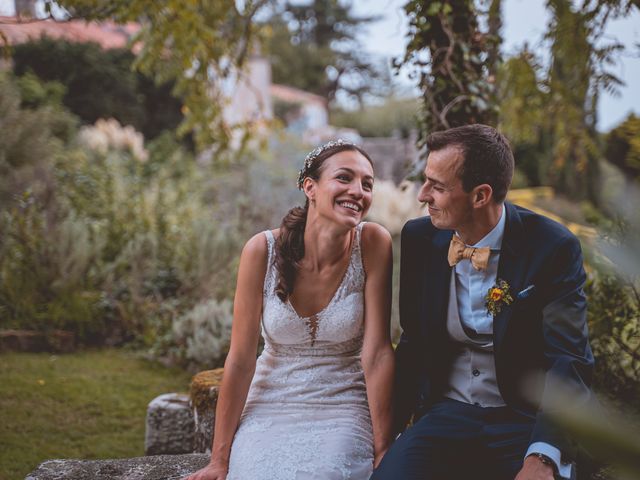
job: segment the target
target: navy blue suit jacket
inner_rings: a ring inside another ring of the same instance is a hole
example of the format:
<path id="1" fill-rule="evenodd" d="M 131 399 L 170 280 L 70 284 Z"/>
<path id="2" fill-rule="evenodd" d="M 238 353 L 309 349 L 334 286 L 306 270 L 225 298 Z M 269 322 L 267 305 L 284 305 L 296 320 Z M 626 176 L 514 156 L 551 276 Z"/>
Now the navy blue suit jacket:
<path id="1" fill-rule="evenodd" d="M 586 321 L 586 300 L 582 289 L 586 279 L 580 243 L 572 233 L 559 223 L 520 207 L 506 203 L 506 221 L 497 277 L 506 281 L 515 300 L 494 318 L 493 330 L 494 350 L 498 387 L 507 405 L 531 417 L 534 424 L 531 442 L 542 441 L 554 445 L 562 451 L 564 458 L 572 459 L 576 453 L 572 443 L 549 421 L 545 411 L 545 383 L 553 376 L 574 392 L 576 401 L 589 401 L 591 394 L 589 387 L 593 368 L 593 357 L 588 340 Z M 428 216 L 408 221 L 402 230 L 400 297 L 400 320 L 403 331 L 396 353 L 396 430 L 403 430 L 412 415 L 420 416 L 441 396 L 447 381 L 452 361 L 453 348 L 446 331 L 447 306 L 452 268 L 448 265 L 447 254 L 453 231 L 436 229 Z M 533 389 L 529 383 L 536 378 Z"/>

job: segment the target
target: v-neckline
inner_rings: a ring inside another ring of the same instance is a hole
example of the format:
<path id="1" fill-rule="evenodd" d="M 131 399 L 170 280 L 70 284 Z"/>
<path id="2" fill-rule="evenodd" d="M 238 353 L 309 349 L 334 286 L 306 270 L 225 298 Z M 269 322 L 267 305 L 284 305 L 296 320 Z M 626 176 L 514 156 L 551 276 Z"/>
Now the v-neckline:
<path id="1" fill-rule="evenodd" d="M 343 273 L 341 280 L 326 306 L 316 313 L 308 316 L 301 316 L 291 302 L 290 298 L 287 299 L 287 304 L 295 315 L 301 320 L 307 320 L 311 319 L 315 317 L 317 318 L 328 309 L 334 302 L 335 298 L 345 282 L 349 270 L 353 261 L 353 256 L 356 240 L 357 242 L 357 232 L 354 232 L 352 235 L 350 248 L 349 259 L 346 267 Z"/>

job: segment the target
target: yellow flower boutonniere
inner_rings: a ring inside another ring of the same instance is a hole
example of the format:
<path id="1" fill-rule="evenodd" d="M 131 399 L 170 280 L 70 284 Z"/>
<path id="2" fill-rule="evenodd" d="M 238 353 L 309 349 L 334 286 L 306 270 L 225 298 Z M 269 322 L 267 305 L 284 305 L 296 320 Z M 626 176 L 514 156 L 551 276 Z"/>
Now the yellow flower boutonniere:
<path id="1" fill-rule="evenodd" d="M 504 305 L 508 305 L 513 302 L 513 298 L 510 293 L 510 286 L 505 280 L 498 279 L 495 285 L 489 289 L 485 298 L 485 304 L 488 313 L 495 317 L 501 310 Z"/>

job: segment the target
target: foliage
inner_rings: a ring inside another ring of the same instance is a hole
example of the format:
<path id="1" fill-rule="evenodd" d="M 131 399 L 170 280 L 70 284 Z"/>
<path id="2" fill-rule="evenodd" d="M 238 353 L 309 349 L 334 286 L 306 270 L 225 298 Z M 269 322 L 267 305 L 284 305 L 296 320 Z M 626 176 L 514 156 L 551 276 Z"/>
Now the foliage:
<path id="1" fill-rule="evenodd" d="M 310 0 L 303 3 L 286 2 L 277 8 L 267 23 L 269 34 L 266 46 L 271 63 L 274 82 L 290 85 L 323 96 L 330 103 L 339 95 L 356 99 L 361 106 L 368 96 L 377 96 L 385 93 L 389 82 L 388 73 L 384 67 L 375 65 L 371 58 L 365 55 L 357 38 L 358 31 L 376 18 L 372 17 L 355 17 L 350 11 L 351 7 L 343 4 L 337 0 Z"/>
<path id="2" fill-rule="evenodd" d="M 548 124 L 545 113 L 545 107 L 548 100 L 544 86 L 538 77 L 542 68 L 534 54 L 526 46 L 522 51 L 506 60 L 502 65 L 498 74 L 498 89 L 500 93 L 500 129 L 512 143 L 517 168 L 527 179 L 527 183 L 533 186 L 548 185 L 549 154 L 549 143 Z"/>
<path id="3" fill-rule="evenodd" d="M 10 73 L 0 73 L 0 129 L 3 133 L 0 137 L 0 212 L 11 209 L 27 190 L 30 196 L 40 202 L 48 201 L 52 192 L 54 180 L 54 173 L 51 166 L 55 158 L 71 140 L 77 124 L 76 118 L 61 107 L 53 96 L 46 98 L 42 96 L 61 91 L 58 85 L 39 82 L 36 77 L 27 76 L 16 79 Z M 3 242 L 0 235 L 0 249 Z"/>
<path id="4" fill-rule="evenodd" d="M 473 0 L 422 1 L 411 0 L 404 6 L 409 19 L 409 41 L 404 58 L 396 66 L 409 65 L 414 68 L 413 76 L 419 76 L 419 84 L 423 97 L 423 110 L 421 120 L 422 134 L 457 126 L 473 123 L 495 124 L 497 111 L 492 71 L 497 61 L 497 46 L 499 42 L 499 18 L 500 0 L 494 0 L 487 14 L 480 12 Z M 480 26 L 486 16 L 489 28 L 484 32 Z"/>
<path id="5" fill-rule="evenodd" d="M 618 192 L 618 199 L 613 199 L 617 206 L 614 215 L 601 224 L 602 237 L 598 240 L 596 253 L 590 261 L 592 268 L 587 289 L 589 296 L 589 314 L 592 343 L 597 360 L 596 369 L 596 380 L 620 400 L 635 400 L 640 394 L 640 260 L 637 254 L 640 243 L 640 217 L 638 217 L 637 208 L 640 191 L 637 185 L 630 184 L 630 188 Z"/>
<path id="6" fill-rule="evenodd" d="M 551 60 L 546 67 L 525 47 L 521 52 L 504 63 L 499 72 L 500 126 L 514 143 L 518 166 L 527 176 L 531 185 L 551 185 L 576 200 L 588 200 L 596 205 L 601 206 L 601 171 L 600 164 L 601 148 L 596 131 L 597 102 L 602 90 L 613 94 L 621 82 L 608 70 L 615 62 L 623 47 L 618 42 L 604 42 L 604 28 L 608 20 L 631 8 L 631 4 L 618 8 L 626 2 L 583 2 L 579 8 L 567 0 L 548 0 L 547 7 L 552 13 L 545 40 L 551 52 Z"/>
<path id="7" fill-rule="evenodd" d="M 403 138 L 408 138 L 417 121 L 418 109 L 415 99 L 405 99 L 390 97 L 383 104 L 375 105 L 369 105 L 357 110 L 349 110 L 333 109 L 330 113 L 330 123 L 338 127 L 354 128 L 364 137 L 384 137 L 399 136 Z"/>
<path id="8" fill-rule="evenodd" d="M 149 138 L 153 138 L 164 130 L 174 130 L 182 119 L 181 102 L 170 94 L 173 84 L 169 82 L 156 86 L 152 80 L 131 70 L 135 58 L 129 49 L 103 50 L 98 44 L 71 42 L 44 38 L 14 46 L 12 62 L 17 75 L 35 75 L 42 80 L 64 86 L 63 104 L 85 123 L 93 123 L 102 118 L 115 118 L 122 124 L 131 125 Z M 23 101 L 30 101 L 23 93 Z M 60 96 L 60 91 L 54 91 L 55 96 Z"/>
<path id="9" fill-rule="evenodd" d="M 30 108 L 37 108 L 41 106 L 50 105 L 56 107 L 63 105 L 63 98 L 67 90 L 64 85 L 56 81 L 48 82 L 42 80 L 31 72 L 27 72 L 16 79 L 16 85 L 20 91 L 21 102 L 23 107 Z"/>
<path id="10" fill-rule="evenodd" d="M 302 147 L 289 137 L 273 142 L 271 152 L 248 154 L 224 171 L 205 163 L 197 164 L 192 154 L 168 131 L 146 145 L 141 134 L 129 126 L 123 128 L 115 119 L 99 120 L 92 126 L 83 126 L 67 143 L 49 133 L 47 107 L 23 108 L 19 92 L 11 78 L 1 78 L 0 103 L 14 124 L 11 135 L 2 137 L 7 179 L 16 179 L 33 162 L 44 174 L 24 176 L 24 182 L 2 183 L 5 202 L 0 205 L 0 322 L 5 326 L 43 330 L 61 328 L 75 331 L 81 343 L 132 343 L 159 356 L 175 354 L 174 322 L 195 306 L 211 299 L 223 304 L 233 297 L 240 245 L 258 231 L 277 226 L 285 212 L 302 198 L 295 187 L 295 159 L 303 158 Z M 190 355 L 172 355 L 178 361 L 191 362 Z M 32 131 L 44 136 L 28 135 L 28 128 L 41 127 Z M 29 154 L 38 145 L 37 154 Z"/>
<path id="11" fill-rule="evenodd" d="M 205 205 L 204 198 L 207 178 L 195 166 L 193 158 L 177 144 L 163 137 L 148 150 L 144 148 L 141 135 L 130 128 L 122 128 L 114 120 L 98 122 L 95 127 L 84 127 L 78 137 L 86 152 L 63 160 L 58 165 L 60 187 L 71 210 L 92 223 L 104 243 L 100 251 L 99 281 L 102 315 L 110 320 L 110 324 L 120 329 L 121 341 L 138 340 L 144 345 L 152 344 L 170 329 L 170 322 L 180 311 L 204 296 L 229 296 L 228 279 L 234 278 L 237 238 L 231 225 L 225 226 L 217 222 L 214 209 Z"/>
<path id="12" fill-rule="evenodd" d="M 551 41 L 551 53 L 553 58 L 549 73 L 549 89 L 552 94 L 549 104 L 549 112 L 552 119 L 550 131 L 551 141 L 551 162 L 549 174 L 552 185 L 577 199 L 588 199 L 595 204 L 599 204 L 599 162 L 599 146 L 595 142 L 595 110 L 601 82 L 598 71 L 602 62 L 609 58 L 609 54 L 617 49 L 616 45 L 606 47 L 612 50 L 604 53 L 602 49 L 596 47 L 597 27 L 590 21 L 591 11 L 574 11 L 569 0 L 549 0 L 547 4 L 553 15 L 548 34 Z M 620 81 L 611 77 L 611 87 Z"/>
<path id="13" fill-rule="evenodd" d="M 596 359 L 596 373 L 595 382 L 599 390 L 608 392 L 621 400 L 626 399 L 633 401 L 640 393 L 640 302 L 637 289 L 632 282 L 621 280 L 614 275 L 593 273 L 587 286 L 587 293 L 589 300 L 589 322 L 591 343 Z"/>
<path id="14" fill-rule="evenodd" d="M 256 26 L 253 21 L 256 14 L 269 0 L 250 0 L 243 2 L 217 1 L 212 2 L 164 0 L 136 0 L 115 2 L 106 0 L 63 0 L 58 2 L 70 12 L 72 18 L 82 18 L 88 20 L 113 20 L 117 23 L 140 22 L 141 28 L 131 42 L 141 47 L 133 66 L 144 74 L 154 78 L 159 83 L 174 81 L 173 93 L 184 102 L 184 119 L 179 128 L 181 135 L 192 131 L 197 145 L 202 149 L 212 146 L 217 153 L 228 150 L 234 132 L 238 132 L 245 141 L 254 124 L 228 125 L 223 117 L 223 109 L 226 101 L 225 86 L 234 81 L 238 71 L 242 68 L 255 40 Z M 46 0 L 45 4 L 50 10 L 53 0 Z"/>
<path id="15" fill-rule="evenodd" d="M 173 323 L 173 336 L 179 355 L 189 362 L 194 363 L 201 368 L 212 368 L 221 366 L 230 344 L 232 317 L 232 302 L 225 300 L 219 302 L 213 298 L 196 304 L 193 308 L 176 319 Z"/>
<path id="16" fill-rule="evenodd" d="M 87 351 L 57 356 L 46 354 L 23 354 L 5 353 L 0 356 L 0 382 L 5 386 L 0 401 L 0 478 L 7 479 L 25 478 L 40 462 L 54 458 L 77 458 L 81 459 L 126 458 L 144 455 L 145 413 L 148 403 L 156 396 L 169 392 L 187 392 L 190 376 L 183 371 L 163 367 L 156 363 L 151 363 L 121 349 L 114 350 Z"/>
<path id="17" fill-rule="evenodd" d="M 605 153 L 607 160 L 620 169 L 629 180 L 640 180 L 640 118 L 631 113 L 624 121 L 610 131 L 606 137 Z"/>
<path id="18" fill-rule="evenodd" d="M 93 268 L 99 254 L 99 241 L 95 236 L 96 232 L 89 223 L 72 215 L 57 221 L 48 219 L 46 209 L 34 198 L 27 194 L 15 207 L 3 214 L 2 223 L 3 238 L 0 253 L 0 316 L 4 327 L 24 328 L 40 330 L 59 329 L 72 329 L 82 338 L 105 334 L 104 325 L 96 318 L 98 294 L 93 288 Z"/>

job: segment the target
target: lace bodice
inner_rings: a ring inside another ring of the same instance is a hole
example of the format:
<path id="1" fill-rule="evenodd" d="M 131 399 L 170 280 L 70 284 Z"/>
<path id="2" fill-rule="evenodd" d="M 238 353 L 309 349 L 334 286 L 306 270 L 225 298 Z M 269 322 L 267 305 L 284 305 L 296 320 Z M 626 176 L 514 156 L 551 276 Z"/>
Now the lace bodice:
<path id="1" fill-rule="evenodd" d="M 268 264 L 263 293 L 263 308 L 262 331 L 265 342 L 265 348 L 277 352 L 287 352 L 305 355 L 350 354 L 359 349 L 362 341 L 364 304 L 363 293 L 365 278 L 361 255 L 361 234 L 363 223 L 356 227 L 349 264 L 338 288 L 326 307 L 312 317 L 300 317 L 289 301 L 283 303 L 275 293 L 278 275 L 275 263 L 275 240 L 271 231 L 265 231 L 268 247 Z"/>

